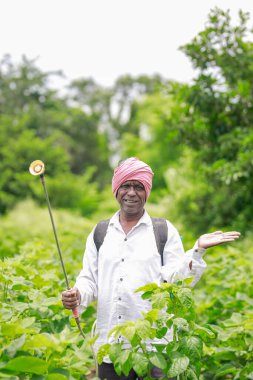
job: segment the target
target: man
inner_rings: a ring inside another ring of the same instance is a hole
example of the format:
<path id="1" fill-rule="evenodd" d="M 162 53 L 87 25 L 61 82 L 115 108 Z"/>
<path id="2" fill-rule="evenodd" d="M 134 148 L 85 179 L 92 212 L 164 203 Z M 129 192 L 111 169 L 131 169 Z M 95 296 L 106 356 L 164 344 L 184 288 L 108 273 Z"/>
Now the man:
<path id="1" fill-rule="evenodd" d="M 62 302 L 66 308 L 72 309 L 78 306 L 81 313 L 93 300 L 97 300 L 97 329 L 100 334 L 95 349 L 107 342 L 111 343 L 112 336 L 108 341 L 108 334 L 111 329 L 119 324 L 142 317 L 141 313 L 150 310 L 148 302 L 142 299 L 140 294 L 133 292 L 139 287 L 149 283 L 173 282 L 174 278 L 182 278 L 193 277 L 192 285 L 196 284 L 205 269 L 206 265 L 202 257 L 206 248 L 210 247 L 237 239 L 241 235 L 237 232 L 226 232 L 218 231 L 214 233 L 202 235 L 198 240 L 193 249 L 185 254 L 178 230 L 167 220 L 168 235 L 163 254 L 163 266 L 157 247 L 151 219 L 144 207 L 151 192 L 153 172 L 147 164 L 133 157 L 124 161 L 115 169 L 112 181 L 112 190 L 121 208 L 110 220 L 104 241 L 98 253 L 93 239 L 94 229 L 88 237 L 83 262 L 83 268 L 78 277 L 74 288 L 62 293 Z M 109 361 L 99 365 L 99 378 L 109 380 L 126 379 L 124 376 L 120 377 L 115 373 L 113 366 Z M 132 369 L 127 379 L 132 380 L 136 379 L 136 375 Z M 160 377 L 163 375 L 158 373 L 154 377 Z"/>

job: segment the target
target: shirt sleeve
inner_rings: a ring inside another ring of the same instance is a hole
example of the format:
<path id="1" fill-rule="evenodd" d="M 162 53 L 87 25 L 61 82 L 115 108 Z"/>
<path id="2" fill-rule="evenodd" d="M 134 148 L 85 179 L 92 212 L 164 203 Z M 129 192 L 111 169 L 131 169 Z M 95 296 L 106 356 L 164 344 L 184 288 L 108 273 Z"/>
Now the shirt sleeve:
<path id="1" fill-rule="evenodd" d="M 76 280 L 75 286 L 79 291 L 81 295 L 81 302 L 79 308 L 80 313 L 93 301 L 97 298 L 97 289 L 98 267 L 98 255 L 96 247 L 93 238 L 94 228 L 92 232 L 88 237 L 86 244 L 83 260 L 83 267 L 81 271 Z"/>
<path id="2" fill-rule="evenodd" d="M 199 280 L 202 274 L 206 267 L 206 262 L 202 259 L 206 249 L 201 248 L 197 248 L 197 243 L 195 243 L 194 247 L 190 250 L 185 253 L 184 250 L 181 238 L 177 230 L 171 223 L 167 221 L 168 229 L 168 238 L 164 248 L 163 258 L 164 264 L 161 271 L 163 281 L 167 281 L 168 283 L 172 283 L 179 279 L 184 279 L 190 277 L 194 277 L 190 286 L 194 286 Z M 189 266 L 190 262 L 192 262 L 192 267 Z"/>

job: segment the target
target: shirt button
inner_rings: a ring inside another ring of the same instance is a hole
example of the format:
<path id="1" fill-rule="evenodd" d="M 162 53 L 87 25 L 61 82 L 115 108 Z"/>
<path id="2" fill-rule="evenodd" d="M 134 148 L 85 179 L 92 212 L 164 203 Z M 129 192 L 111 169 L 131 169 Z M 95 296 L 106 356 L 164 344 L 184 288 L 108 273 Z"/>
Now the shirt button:
<path id="1" fill-rule="evenodd" d="M 122 257 L 121 261 L 124 262 L 124 259 Z"/>
<path id="2" fill-rule="evenodd" d="M 121 316 L 118 316 L 118 319 L 121 319 Z"/>
<path id="3" fill-rule="evenodd" d="M 125 238 L 124 241 L 127 241 L 127 238 Z"/>
<path id="4" fill-rule="evenodd" d="M 120 278 L 120 281 L 123 281 L 123 278 Z"/>
<path id="5" fill-rule="evenodd" d="M 121 297 L 119 297 L 118 300 L 121 301 Z"/>

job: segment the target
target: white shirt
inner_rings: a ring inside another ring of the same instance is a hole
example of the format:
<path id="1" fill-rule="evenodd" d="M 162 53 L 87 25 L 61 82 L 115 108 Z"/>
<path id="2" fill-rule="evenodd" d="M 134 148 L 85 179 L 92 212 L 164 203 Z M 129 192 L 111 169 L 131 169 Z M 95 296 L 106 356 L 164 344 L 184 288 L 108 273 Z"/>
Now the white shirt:
<path id="1" fill-rule="evenodd" d="M 171 284 L 175 278 L 194 277 L 192 285 L 196 284 L 205 268 L 206 264 L 202 258 L 205 250 L 194 248 L 185 253 L 179 233 L 173 225 L 168 221 L 168 238 L 164 248 L 163 259 L 165 265 L 161 266 L 161 257 L 158 251 L 153 230 L 153 225 L 150 217 L 146 211 L 140 220 L 126 235 L 119 221 L 119 210 L 110 220 L 106 236 L 98 254 L 93 238 L 94 229 L 88 237 L 83 262 L 83 268 L 78 277 L 75 285 L 81 293 L 81 304 L 78 311 L 82 312 L 92 301 L 97 300 L 97 330 L 100 335 L 95 344 L 95 351 L 100 346 L 106 343 L 112 343 L 113 337 L 107 338 L 108 334 L 112 328 L 127 321 L 136 320 L 142 317 L 142 312 L 148 312 L 151 308 L 149 301 L 141 299 L 141 293 L 133 293 L 137 288 L 149 283 L 155 283 L 159 284 L 165 280 Z M 190 271 L 189 264 L 192 260 L 192 268 Z"/>

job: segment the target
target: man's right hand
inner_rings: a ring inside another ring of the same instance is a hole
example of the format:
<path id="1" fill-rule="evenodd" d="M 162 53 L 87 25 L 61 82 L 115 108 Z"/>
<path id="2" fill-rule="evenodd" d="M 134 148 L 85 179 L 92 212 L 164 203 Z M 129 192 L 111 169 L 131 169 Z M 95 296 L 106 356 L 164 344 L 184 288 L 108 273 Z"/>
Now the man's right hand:
<path id="1" fill-rule="evenodd" d="M 80 305 L 81 300 L 81 296 L 79 291 L 78 289 L 74 287 L 74 288 L 67 290 L 62 293 L 62 302 L 64 307 L 68 309 L 73 309 Z"/>

